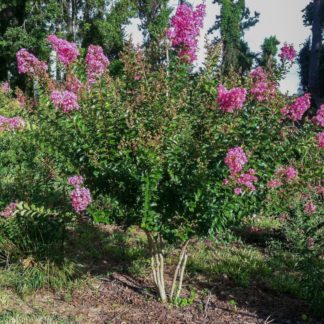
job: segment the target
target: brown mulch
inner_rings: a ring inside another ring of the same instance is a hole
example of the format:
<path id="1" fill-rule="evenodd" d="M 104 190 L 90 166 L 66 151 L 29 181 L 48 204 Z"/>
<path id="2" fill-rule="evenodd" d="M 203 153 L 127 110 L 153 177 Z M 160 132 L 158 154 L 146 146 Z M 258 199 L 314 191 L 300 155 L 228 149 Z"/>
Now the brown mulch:
<path id="1" fill-rule="evenodd" d="M 279 323 L 288 324 L 303 323 L 302 316 L 309 313 L 306 306 L 298 300 L 284 296 L 276 296 L 255 287 L 247 288 L 240 288 L 232 286 L 228 283 L 220 283 L 213 286 L 207 286 L 203 290 L 203 283 L 192 305 L 184 307 L 178 307 L 159 303 L 150 287 L 143 288 L 143 283 L 137 283 L 131 278 L 123 274 L 114 273 L 109 277 L 93 283 L 91 287 L 75 291 L 70 301 L 64 300 L 63 296 L 59 296 L 49 293 L 37 294 L 32 301 L 38 311 L 43 311 L 71 319 L 71 323 L 135 323 L 139 324 L 166 323 L 219 323 L 223 324 L 232 323 Z M 319 319 L 312 319 L 307 316 L 307 323 L 322 323 Z M 235 300 L 235 304 L 228 303 L 231 300 Z"/>

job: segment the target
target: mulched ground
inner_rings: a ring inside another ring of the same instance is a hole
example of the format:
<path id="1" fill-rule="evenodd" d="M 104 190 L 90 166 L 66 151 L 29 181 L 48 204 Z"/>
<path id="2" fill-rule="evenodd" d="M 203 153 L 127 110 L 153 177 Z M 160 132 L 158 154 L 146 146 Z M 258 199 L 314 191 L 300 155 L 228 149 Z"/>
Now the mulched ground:
<path id="1" fill-rule="evenodd" d="M 197 297 L 193 304 L 185 307 L 176 307 L 159 303 L 149 287 L 142 288 L 146 283 L 136 282 L 131 278 L 123 274 L 113 273 L 110 277 L 94 282 L 91 287 L 73 292 L 72 300 L 67 301 L 61 296 L 48 293 L 37 294 L 33 300 L 33 310 L 42 311 L 71 319 L 71 323 L 135 323 L 139 324 L 166 323 L 219 323 L 223 324 L 232 323 L 283 323 L 287 324 L 308 323 L 323 323 L 318 319 L 312 319 L 308 317 L 306 322 L 302 320 L 303 314 L 308 314 L 307 308 L 298 300 L 283 296 L 276 296 L 268 292 L 260 290 L 256 287 L 242 288 L 231 286 L 228 282 L 218 283 L 213 286 L 204 286 L 201 282 Z M 228 303 L 229 300 L 235 300 L 235 305 Z"/>

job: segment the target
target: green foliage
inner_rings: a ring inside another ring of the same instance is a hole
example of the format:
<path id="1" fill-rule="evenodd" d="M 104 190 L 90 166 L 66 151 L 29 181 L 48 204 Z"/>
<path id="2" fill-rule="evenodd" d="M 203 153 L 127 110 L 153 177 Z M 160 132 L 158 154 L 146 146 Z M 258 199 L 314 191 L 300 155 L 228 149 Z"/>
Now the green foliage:
<path id="1" fill-rule="evenodd" d="M 258 21 L 259 17 L 259 13 L 255 12 L 252 17 L 249 9 L 245 6 L 245 0 L 233 1 L 235 0 L 214 0 L 213 3 L 218 3 L 221 7 L 220 15 L 216 17 L 216 21 L 213 27 L 209 31 L 209 33 L 219 30 L 223 44 L 223 59 L 222 66 L 224 74 L 228 74 L 232 69 L 236 71 L 241 70 L 241 72 L 245 72 L 251 68 L 253 61 L 254 55 L 250 50 L 247 44 L 243 39 L 244 31 L 255 25 Z"/>
<path id="2" fill-rule="evenodd" d="M 273 69 L 271 68 L 276 65 L 276 58 L 275 58 L 278 52 L 278 45 L 281 43 L 277 40 L 276 36 L 271 36 L 269 37 L 264 39 L 264 41 L 262 45 L 261 46 L 262 51 L 261 56 L 259 59 L 259 62 L 260 66 L 267 68 L 269 70 Z"/>
<path id="3" fill-rule="evenodd" d="M 143 32 L 144 40 L 144 45 L 147 54 L 150 58 L 151 63 L 156 67 L 156 64 L 159 63 L 165 59 L 165 55 L 166 49 L 160 44 L 162 44 L 169 21 L 169 17 L 173 9 L 168 5 L 170 0 L 155 1 L 157 0 L 135 0 L 138 10 L 138 16 L 141 21 L 139 28 Z"/>
<path id="4" fill-rule="evenodd" d="M 66 218 L 63 216 L 51 210 L 47 210 L 42 207 L 20 203 L 17 206 L 13 216 L 6 220 L 0 220 L 0 253 L 7 256 L 6 262 L 12 262 L 23 259 L 32 258 L 31 260 L 42 260 L 49 259 L 54 261 L 58 261 L 62 260 L 63 254 L 63 247 L 65 235 L 65 230 Z M 12 248 L 8 252 L 8 245 Z"/>
<path id="5" fill-rule="evenodd" d="M 10 288 L 19 294 L 24 295 L 32 293 L 43 288 L 50 289 L 60 290 L 72 288 L 73 284 L 73 279 L 75 279 L 77 271 L 75 264 L 66 262 L 58 266 L 57 264 L 49 261 L 36 262 L 34 259 L 28 258 L 23 260 L 21 264 L 15 264 L 5 269 L 1 269 L 0 274 L 0 288 Z"/>

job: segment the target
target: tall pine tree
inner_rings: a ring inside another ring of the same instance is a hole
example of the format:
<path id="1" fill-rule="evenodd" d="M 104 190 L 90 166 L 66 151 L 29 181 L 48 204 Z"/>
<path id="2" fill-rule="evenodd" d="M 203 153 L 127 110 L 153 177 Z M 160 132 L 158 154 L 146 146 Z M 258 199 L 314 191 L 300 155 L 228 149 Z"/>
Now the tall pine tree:
<path id="1" fill-rule="evenodd" d="M 216 16 L 216 20 L 214 26 L 209 30 L 209 34 L 215 31 L 220 31 L 220 38 L 223 44 L 223 59 L 222 61 L 223 73 L 227 74 L 232 69 L 237 71 L 241 70 L 243 72 L 251 68 L 253 61 L 254 55 L 250 50 L 248 45 L 244 40 L 244 32 L 258 22 L 259 18 L 259 13 L 255 12 L 252 17 L 250 10 L 245 6 L 245 0 L 213 0 L 213 3 L 216 3 L 220 5 L 220 15 Z M 219 37 L 214 40 L 219 42 Z"/>

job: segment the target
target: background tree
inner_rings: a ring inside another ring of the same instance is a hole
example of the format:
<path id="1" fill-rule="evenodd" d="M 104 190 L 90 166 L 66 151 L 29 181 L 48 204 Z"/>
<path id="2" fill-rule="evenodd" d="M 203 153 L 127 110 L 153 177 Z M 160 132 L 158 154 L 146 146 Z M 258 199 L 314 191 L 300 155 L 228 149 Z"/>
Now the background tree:
<path id="1" fill-rule="evenodd" d="M 243 72 L 247 70 L 252 66 L 254 55 L 250 50 L 247 43 L 243 39 L 245 30 L 246 30 L 255 25 L 259 19 L 259 13 L 255 12 L 253 16 L 251 16 L 251 12 L 245 5 L 245 0 L 233 1 L 235 0 L 213 0 L 213 3 L 217 3 L 221 6 L 220 15 L 216 16 L 216 20 L 214 26 L 209 30 L 209 34 L 215 31 L 220 31 L 220 38 L 223 43 L 223 72 L 228 73 L 231 69 L 240 70 Z M 219 37 L 214 40 L 218 41 Z"/>
<path id="2" fill-rule="evenodd" d="M 261 46 L 262 51 L 258 60 L 259 65 L 270 70 L 276 63 L 275 55 L 276 56 L 278 52 L 278 46 L 280 43 L 276 37 L 277 36 L 272 36 L 265 38 L 263 43 Z"/>
<path id="3" fill-rule="evenodd" d="M 309 3 L 303 11 L 304 13 L 304 26 L 312 26 L 312 36 L 310 40 L 306 41 L 299 55 L 300 72 L 301 82 L 303 89 L 311 92 L 314 101 L 317 106 L 319 106 L 322 98 L 324 97 L 324 58 L 323 39 L 324 17 L 324 0 L 314 0 Z"/>
<path id="4" fill-rule="evenodd" d="M 162 39 L 164 36 L 169 22 L 169 18 L 172 11 L 172 8 L 168 6 L 169 0 L 135 0 L 136 4 L 137 4 L 139 17 L 141 21 L 140 25 L 140 29 L 143 33 L 144 39 L 144 46 L 148 55 L 151 57 L 151 62 L 154 64 L 160 62 L 164 55 L 164 46 L 160 46 Z"/>
<path id="5" fill-rule="evenodd" d="M 104 0 L 93 0 L 89 1 L 85 1 L 83 21 L 80 24 L 80 36 L 82 40 L 82 47 L 86 47 L 93 43 L 103 47 L 105 52 L 109 57 L 110 59 L 117 58 L 119 53 L 123 48 L 125 36 L 125 27 L 136 14 L 136 7 L 133 1 L 129 0 L 111 1 L 108 2 Z"/>
<path id="6" fill-rule="evenodd" d="M 42 58 L 48 57 L 49 50 L 47 46 L 46 35 L 54 33 L 85 47 L 91 43 L 101 45 L 111 60 L 118 57 L 117 53 L 120 52 L 123 46 L 125 37 L 124 28 L 129 22 L 130 18 L 135 16 L 136 13 L 134 1 L 130 0 L 120 0 L 116 1 L 108 0 L 38 0 L 34 1 L 28 0 L 10 0 L 8 1 L 0 0 L 0 59 L 2 63 L 0 69 L 0 81 L 8 79 L 10 76 L 11 83 L 16 84 L 24 88 L 24 78 L 17 74 L 16 59 L 15 54 L 19 49 L 24 47 L 39 57 Z"/>
<path id="7" fill-rule="evenodd" d="M 15 54 L 20 48 L 24 47 L 35 53 L 41 58 L 45 57 L 48 52 L 46 45 L 46 36 L 57 20 L 61 12 L 60 2 L 52 0 L 44 1 L 15 0 L 7 1 L 0 0 L 0 59 L 2 63 L 0 67 L 0 80 L 5 80 L 12 76 L 13 81 L 17 81 L 18 75 L 17 76 L 16 59 Z M 23 84 L 23 78 L 19 78 L 19 84 Z"/>

